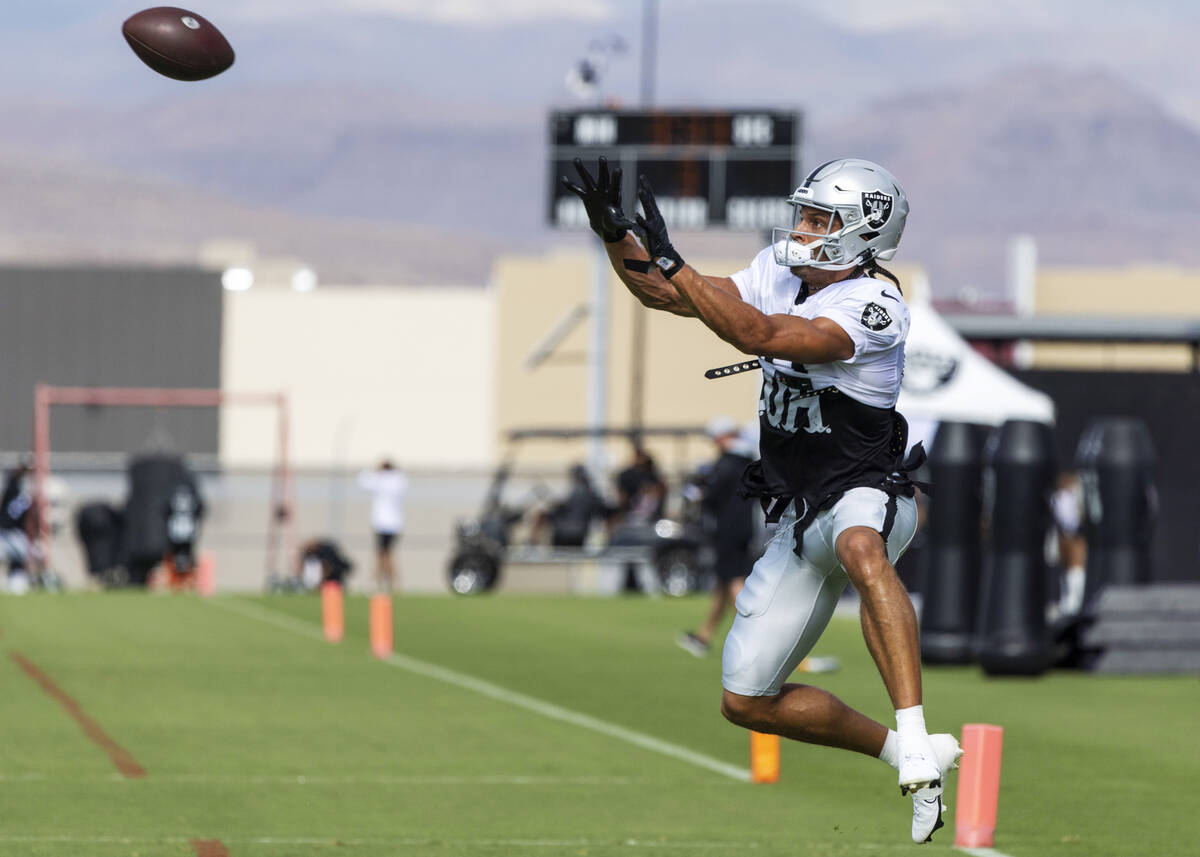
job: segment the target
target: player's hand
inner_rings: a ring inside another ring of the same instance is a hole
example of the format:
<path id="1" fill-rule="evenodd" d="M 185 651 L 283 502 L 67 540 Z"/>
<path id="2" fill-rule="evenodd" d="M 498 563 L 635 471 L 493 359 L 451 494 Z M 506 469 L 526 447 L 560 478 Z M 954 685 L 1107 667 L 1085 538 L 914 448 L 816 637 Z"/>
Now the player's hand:
<path id="1" fill-rule="evenodd" d="M 645 176 L 641 175 L 638 182 L 638 195 L 645 213 L 637 216 L 636 221 L 642 232 L 644 245 L 654 265 L 660 269 L 665 277 L 669 279 L 683 267 L 684 261 L 671 244 L 664 218 L 659 210 L 651 187 Z"/>
<path id="2" fill-rule="evenodd" d="M 599 159 L 597 179 L 593 179 L 580 158 L 574 158 L 574 165 L 583 187 L 573 183 L 565 176 L 561 177 L 561 184 L 581 199 L 585 207 L 592 230 L 608 244 L 622 239 L 633 224 L 621 209 L 621 183 L 622 171 L 620 167 L 616 168 L 610 176 L 607 159 L 601 155 Z"/>

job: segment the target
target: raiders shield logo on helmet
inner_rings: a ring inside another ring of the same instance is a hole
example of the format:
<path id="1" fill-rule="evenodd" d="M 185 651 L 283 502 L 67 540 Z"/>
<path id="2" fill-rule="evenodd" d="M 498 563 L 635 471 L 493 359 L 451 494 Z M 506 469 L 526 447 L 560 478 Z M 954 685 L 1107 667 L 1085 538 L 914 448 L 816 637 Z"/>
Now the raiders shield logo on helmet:
<path id="1" fill-rule="evenodd" d="M 893 209 L 893 196 L 877 190 L 862 193 L 862 209 L 868 226 L 873 229 L 879 229 L 887 223 L 891 216 Z"/>
<path id="2" fill-rule="evenodd" d="M 892 323 L 892 319 L 884 307 L 874 302 L 870 302 L 865 306 L 861 319 L 862 324 L 869 329 L 875 331 L 881 331 Z"/>

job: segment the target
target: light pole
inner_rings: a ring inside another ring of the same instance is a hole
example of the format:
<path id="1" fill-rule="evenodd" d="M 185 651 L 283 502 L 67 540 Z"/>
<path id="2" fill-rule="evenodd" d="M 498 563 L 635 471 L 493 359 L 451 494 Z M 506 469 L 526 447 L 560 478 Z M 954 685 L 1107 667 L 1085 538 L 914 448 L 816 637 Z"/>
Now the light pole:
<path id="1" fill-rule="evenodd" d="M 635 440 L 639 439 L 644 423 L 646 341 L 647 335 L 646 314 L 637 308 L 634 313 L 631 336 L 630 424 L 635 434 Z M 657 16 L 657 0 L 643 0 L 642 9 L 641 56 L 640 71 L 640 108 L 646 111 L 653 106 L 656 72 Z"/>

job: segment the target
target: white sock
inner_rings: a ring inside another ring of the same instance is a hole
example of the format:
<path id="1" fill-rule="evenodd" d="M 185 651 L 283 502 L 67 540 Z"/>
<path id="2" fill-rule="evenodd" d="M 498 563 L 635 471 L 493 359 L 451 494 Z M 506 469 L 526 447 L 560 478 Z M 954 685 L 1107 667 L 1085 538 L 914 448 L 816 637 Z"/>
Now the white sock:
<path id="1" fill-rule="evenodd" d="M 907 708 L 895 710 L 896 715 L 898 744 L 900 748 L 899 754 L 901 758 L 913 753 L 920 753 L 928 755 L 928 740 L 922 705 L 918 705 Z"/>
<path id="2" fill-rule="evenodd" d="M 921 704 L 903 709 L 897 709 L 895 713 L 897 725 L 897 732 L 903 735 L 910 730 L 921 732 L 926 732 L 923 708 Z"/>
<path id="3" fill-rule="evenodd" d="M 900 761 L 899 748 L 899 741 L 897 732 L 889 729 L 882 749 L 878 757 L 892 767 L 898 769 Z"/>
<path id="4" fill-rule="evenodd" d="M 1086 580 L 1086 572 L 1083 567 L 1075 566 L 1068 569 L 1064 575 L 1064 592 L 1060 601 L 1060 606 L 1063 613 L 1072 615 L 1079 612 L 1082 606 Z"/>

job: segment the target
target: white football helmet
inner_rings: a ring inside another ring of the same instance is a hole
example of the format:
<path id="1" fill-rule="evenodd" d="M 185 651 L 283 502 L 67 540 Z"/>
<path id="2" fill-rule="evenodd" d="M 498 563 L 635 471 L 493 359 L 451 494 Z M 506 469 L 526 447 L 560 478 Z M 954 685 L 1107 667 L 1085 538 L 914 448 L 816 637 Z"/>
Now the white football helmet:
<path id="1" fill-rule="evenodd" d="M 813 267 L 829 270 L 848 270 L 876 259 L 887 260 L 892 258 L 901 238 L 909 208 L 907 197 L 895 177 L 881 166 L 863 159 L 839 159 L 825 163 L 813 170 L 787 200 L 795 209 L 791 228 L 776 227 L 773 231 L 774 256 L 778 264 L 790 267 Z M 823 234 L 800 230 L 803 210 L 807 207 L 829 213 L 829 225 Z"/>

